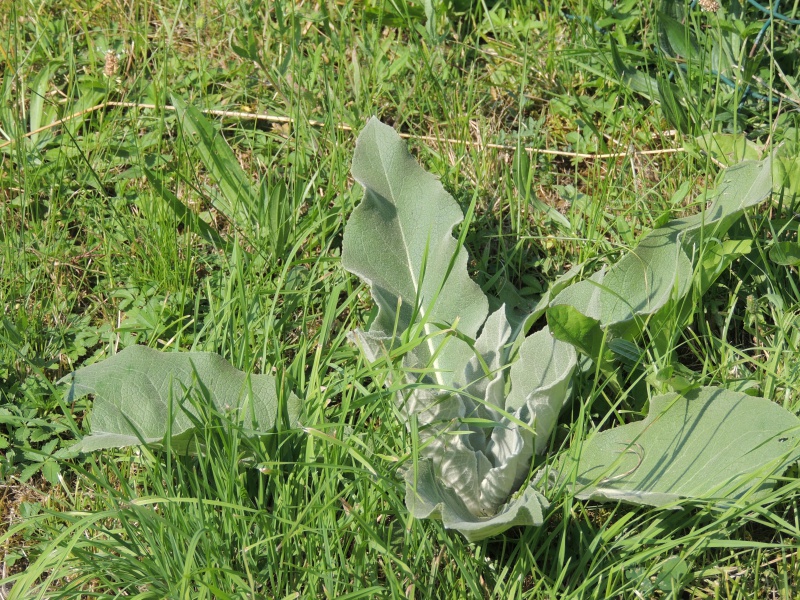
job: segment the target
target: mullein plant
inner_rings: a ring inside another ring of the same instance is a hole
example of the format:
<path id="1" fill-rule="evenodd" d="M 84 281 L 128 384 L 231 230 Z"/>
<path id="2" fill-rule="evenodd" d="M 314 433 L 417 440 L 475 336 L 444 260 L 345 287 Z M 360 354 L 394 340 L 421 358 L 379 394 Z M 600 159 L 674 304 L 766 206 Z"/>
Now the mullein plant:
<path id="1" fill-rule="evenodd" d="M 699 378 L 676 362 L 669 331 L 678 331 L 692 320 L 694 302 L 735 259 L 749 252 L 749 240 L 725 240 L 725 233 L 744 211 L 770 197 L 773 184 L 771 159 L 744 162 L 726 169 L 710 198 L 714 201 L 699 214 L 671 221 L 649 233 L 615 263 L 584 280 L 578 267 L 556 280 L 531 313 L 522 316 L 502 305 L 491 312 L 489 299 L 467 273 L 467 251 L 452 233 L 464 214 L 438 181 L 416 163 L 395 131 L 373 118 L 358 137 L 352 172 L 366 192 L 344 229 L 342 265 L 369 285 L 376 308 L 368 328 L 349 334 L 376 369 L 387 369 L 401 414 L 416 443 L 404 474 L 408 509 L 418 518 L 438 518 L 473 541 L 498 534 L 514 525 L 542 525 L 549 503 L 546 490 L 565 490 L 578 498 L 664 506 L 690 500 L 737 502 L 756 499 L 773 487 L 776 476 L 800 456 L 800 419 L 776 403 L 722 388 L 700 386 Z M 204 452 L 195 442 L 200 419 L 197 402 L 211 403 L 241 427 L 244 435 L 261 436 L 284 427 L 295 428 L 301 422 L 302 404 L 270 375 L 239 372 L 218 355 L 203 352 L 167 353 L 133 345 L 104 361 L 82 368 L 66 378 L 68 403 L 87 394 L 95 395 L 90 434 L 69 449 L 73 453 L 144 444 L 165 444 L 174 449 Z M 537 461 L 535 455 L 545 453 L 561 411 L 570 399 L 576 372 L 601 374 L 611 390 L 620 390 L 618 353 L 632 351 L 646 330 L 652 354 L 668 361 L 651 384 L 659 393 L 650 398 L 647 418 L 580 438 L 557 456 Z M 548 325 L 526 336 L 544 316 Z"/>
<path id="2" fill-rule="evenodd" d="M 671 222 L 651 233 L 617 264 L 577 283 L 578 269 L 556 283 L 531 314 L 521 319 L 502 306 L 490 314 L 487 296 L 467 273 L 467 251 L 452 233 L 464 215 L 436 178 L 419 167 L 394 129 L 372 118 L 357 139 L 352 172 L 365 194 L 345 227 L 342 258 L 344 268 L 369 284 L 376 311 L 368 328 L 349 334 L 370 362 L 391 361 L 401 354 L 398 372 L 403 381 L 395 401 L 418 440 L 418 452 L 404 473 L 407 508 L 418 518 L 438 518 L 473 541 L 496 534 L 514 525 L 540 525 L 549 504 L 539 484 L 545 471 L 532 472 L 534 455 L 545 451 L 561 410 L 569 400 L 580 351 L 610 370 L 613 357 L 597 349 L 613 337 L 628 339 L 640 332 L 644 318 L 657 319 L 688 293 L 694 278 L 694 262 L 703 234 L 721 234 L 745 208 L 769 196 L 771 181 L 769 161 L 733 170 L 707 212 Z M 753 471 L 775 473 L 797 458 L 797 419 L 776 404 L 723 390 L 691 386 L 684 392 L 653 397 L 648 419 L 592 436 L 580 455 L 561 461 L 557 480 L 570 484 L 576 496 L 660 506 L 682 498 L 715 495 L 731 497 L 750 492 Z M 683 468 L 711 440 L 729 449 L 713 461 L 718 468 L 714 477 L 698 466 Z M 525 331 L 545 313 L 555 329 L 545 326 L 526 338 Z M 676 470 L 664 470 L 664 457 L 680 454 Z M 710 268 L 716 275 L 733 257 L 712 260 Z M 759 427 L 752 427 L 741 418 L 754 412 L 761 415 Z M 731 451 L 729 438 L 737 440 L 738 451 Z"/>
<path id="3" fill-rule="evenodd" d="M 451 232 L 464 219 L 460 208 L 435 177 L 423 170 L 409 154 L 404 143 L 392 128 L 373 118 L 358 138 L 352 172 L 366 193 L 345 227 L 342 256 L 343 266 L 369 284 L 378 312 L 367 331 L 357 330 L 350 335 L 372 362 L 396 348 L 411 341 L 413 348 L 401 358 L 407 388 L 397 395 L 403 417 L 415 420 L 421 449 L 415 468 L 406 470 L 407 504 L 414 516 L 441 518 L 446 526 L 457 529 L 471 539 L 488 536 L 517 524 L 541 525 L 548 500 L 531 485 L 518 496 L 512 497 L 530 474 L 533 453 L 543 451 L 563 405 L 569 398 L 571 376 L 578 360 L 573 346 L 555 339 L 546 328 L 525 339 L 518 350 L 517 360 L 508 368 L 516 332 L 504 305 L 490 314 L 488 298 L 467 273 L 467 253 Z"/>

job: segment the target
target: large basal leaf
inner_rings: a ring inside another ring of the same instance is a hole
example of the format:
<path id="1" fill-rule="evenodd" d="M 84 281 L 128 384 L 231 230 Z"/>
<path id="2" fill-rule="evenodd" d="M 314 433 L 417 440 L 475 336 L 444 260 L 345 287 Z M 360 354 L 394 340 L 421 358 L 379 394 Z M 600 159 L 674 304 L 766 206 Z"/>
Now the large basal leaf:
<path id="1" fill-rule="evenodd" d="M 697 251 L 697 244 L 710 237 L 721 237 L 746 208 L 756 205 L 769 197 L 772 187 L 771 158 L 760 162 L 747 161 L 729 168 L 724 172 L 712 206 L 706 211 L 689 217 L 673 220 L 644 237 L 639 244 L 605 272 L 598 272 L 592 278 L 575 283 L 565 288 L 552 300 L 551 306 L 569 304 L 586 316 L 598 321 L 602 327 L 613 327 L 655 313 L 672 298 L 680 298 L 688 292 L 693 276 L 693 260 Z"/>
<path id="2" fill-rule="evenodd" d="M 273 429 L 278 418 L 279 402 L 274 379 L 270 374 L 249 375 L 238 370 L 217 354 L 201 352 L 162 352 L 142 346 L 132 346 L 103 361 L 80 369 L 61 380 L 71 384 L 66 397 L 68 402 L 88 394 L 95 396 L 91 418 L 92 432 L 71 448 L 76 451 L 87 452 L 100 449 L 162 442 L 169 429 L 174 440 L 184 440 L 193 432 L 194 424 L 187 413 L 196 414 L 191 402 L 184 402 L 188 390 L 195 390 L 201 397 L 210 399 L 218 410 L 231 413 L 236 420 L 255 432 L 266 433 Z M 301 402 L 291 394 L 286 401 L 289 423 L 296 424 Z"/>
<path id="3" fill-rule="evenodd" d="M 683 499 L 735 499 L 750 493 L 753 499 L 770 489 L 777 475 L 800 457 L 800 420 L 782 407 L 765 399 L 718 388 L 705 387 L 682 394 L 671 393 L 653 398 L 648 416 L 644 420 L 597 434 L 582 445 L 577 465 L 567 462 L 562 472 L 566 476 L 575 467 L 577 473 L 574 488 L 577 498 L 619 501 L 656 506 L 661 506 Z"/>
<path id="4" fill-rule="evenodd" d="M 538 526 L 544 522 L 544 512 L 549 506 L 548 500 L 531 485 L 527 487 L 518 495 L 510 499 L 491 515 L 484 517 L 476 517 L 465 505 L 462 498 L 453 489 L 442 486 L 429 461 L 421 461 L 416 471 L 410 470 L 406 473 L 406 505 L 414 517 L 422 519 L 427 518 L 441 519 L 445 527 L 457 530 L 472 542 L 498 535 L 513 526 Z"/>
<path id="5" fill-rule="evenodd" d="M 572 374 L 577 364 L 577 355 L 574 347 L 553 337 L 547 327 L 526 338 L 520 348 L 518 360 L 514 362 L 510 370 L 512 388 L 506 401 L 506 409 L 513 412 L 523 421 L 533 425 L 536 435 L 534 450 L 539 454 L 546 449 L 549 436 L 555 426 L 559 415 L 570 395 Z"/>
<path id="6" fill-rule="evenodd" d="M 520 344 L 521 368 L 509 374 L 508 363 L 519 331 L 503 305 L 488 317 L 488 299 L 468 275 L 466 251 L 453 236 L 452 229 L 464 219 L 460 208 L 433 176 L 425 172 L 408 153 L 404 143 L 393 129 L 372 118 L 358 138 L 353 164 L 353 175 L 366 191 L 344 230 L 343 266 L 369 284 L 378 312 L 369 330 L 350 333 L 371 362 L 386 356 L 393 349 L 403 348 L 403 380 L 409 386 L 398 395 L 401 412 L 419 435 L 420 451 L 415 467 L 406 471 L 407 506 L 418 518 L 441 517 L 446 527 L 455 528 L 472 540 L 494 535 L 516 524 L 540 524 L 547 501 L 529 486 L 514 496 L 529 474 L 534 448 L 542 448 L 569 393 L 569 380 L 576 358 L 573 347 L 555 340 L 544 330 Z M 509 407 L 506 394 L 510 377 L 517 403 Z"/>
<path id="7" fill-rule="evenodd" d="M 467 271 L 467 253 L 452 236 L 452 229 L 463 220 L 463 212 L 434 176 L 422 169 L 408 152 L 405 143 L 392 128 L 372 117 L 359 136 L 353 161 L 353 176 L 365 189 L 364 198 L 354 211 L 345 228 L 342 255 L 343 267 L 369 284 L 379 311 L 369 332 L 387 336 L 395 330 L 401 334 L 416 323 L 422 323 L 427 334 L 438 330 L 437 324 L 445 326 L 456 324 L 463 335 L 475 339 L 488 313 L 488 301 L 478 285 L 469 278 Z M 466 350 L 455 340 L 450 340 L 448 352 L 440 353 L 441 368 L 453 370 L 450 361 L 457 361 Z M 443 337 L 432 337 L 427 343 L 429 357 L 434 355 Z"/>

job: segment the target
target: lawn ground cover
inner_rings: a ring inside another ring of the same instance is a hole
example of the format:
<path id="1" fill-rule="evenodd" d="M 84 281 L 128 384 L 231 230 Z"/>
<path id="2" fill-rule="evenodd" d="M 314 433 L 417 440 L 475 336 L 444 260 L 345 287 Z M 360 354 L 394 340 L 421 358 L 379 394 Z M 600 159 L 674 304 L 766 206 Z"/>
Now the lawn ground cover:
<path id="1" fill-rule="evenodd" d="M 688 324 L 648 332 L 616 355 L 617 376 L 584 366 L 538 465 L 555 462 L 597 432 L 645 419 L 651 396 L 696 385 L 714 385 L 767 398 L 796 415 L 800 410 L 800 290 L 798 279 L 798 26 L 795 6 L 649 2 L 303 2 L 132 0 L 121 3 L 0 0 L 0 308 L 0 598 L 282 598 L 321 597 L 506 598 L 795 597 L 798 591 L 797 465 L 788 468 L 769 492 L 744 503 L 689 503 L 670 510 L 581 500 L 567 489 L 553 496 L 542 527 L 518 527 L 474 544 L 435 520 L 415 520 L 406 508 L 402 471 L 416 459 L 418 442 L 394 400 L 398 380 L 369 361 L 347 336 L 376 317 L 369 288 L 342 267 L 344 229 L 364 193 L 351 174 L 356 138 L 373 114 L 394 127 L 420 164 L 439 179 L 470 219 L 455 233 L 469 252 L 468 272 L 486 294 L 525 312 L 573 265 L 586 265 L 587 273 L 615 262 L 657 226 L 700 211 L 724 170 L 746 159 L 773 157 L 773 195 L 732 224 L 727 236 L 740 244 L 702 295 L 691 293 Z M 254 436 L 228 411 L 204 402 L 203 393 L 186 394 L 199 452 L 165 443 L 77 454 L 69 448 L 91 431 L 93 397 L 68 397 L 63 377 L 138 344 L 164 351 L 215 351 L 241 371 L 275 376 L 278 406 L 300 399 L 299 422 L 285 417 L 271 434 Z"/>

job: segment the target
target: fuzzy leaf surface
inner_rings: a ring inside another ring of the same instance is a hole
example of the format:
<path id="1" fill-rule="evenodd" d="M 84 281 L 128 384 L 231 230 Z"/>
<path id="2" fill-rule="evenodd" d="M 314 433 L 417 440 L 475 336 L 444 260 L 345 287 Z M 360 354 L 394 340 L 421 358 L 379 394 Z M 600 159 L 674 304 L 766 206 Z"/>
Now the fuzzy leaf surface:
<path id="1" fill-rule="evenodd" d="M 572 345 L 559 340 L 552 336 L 547 327 L 526 338 L 520 348 L 518 360 L 513 363 L 510 370 L 512 389 L 506 401 L 506 410 L 513 411 L 522 421 L 533 424 L 536 435 L 534 451 L 539 454 L 546 449 L 549 436 L 556 424 L 559 415 L 570 395 L 572 375 L 577 363 L 577 353 Z"/>
<path id="2" fill-rule="evenodd" d="M 392 128 L 372 117 L 357 139 L 352 169 L 354 177 L 365 189 L 364 198 L 354 211 L 345 228 L 342 255 L 343 267 L 369 284 L 372 296 L 378 307 L 378 313 L 370 329 L 373 334 L 390 335 L 393 331 L 404 332 L 416 323 L 421 323 L 428 334 L 437 331 L 437 324 L 451 325 L 457 322 L 459 331 L 474 340 L 488 313 L 488 301 L 478 285 L 470 279 L 467 270 L 467 252 L 452 235 L 452 229 L 464 219 L 462 211 L 436 178 L 421 167 L 408 152 L 405 143 Z M 440 340 L 434 337 L 426 344 L 428 357 L 433 356 Z M 459 343 L 448 343 L 455 354 Z"/>
<path id="3" fill-rule="evenodd" d="M 197 414 L 190 402 L 183 402 L 189 389 L 193 389 L 212 401 L 221 412 L 236 411 L 244 426 L 265 434 L 274 428 L 278 415 L 279 405 L 274 376 L 263 374 L 249 375 L 235 368 L 218 354 L 202 352 L 162 352 L 142 346 L 132 346 L 105 360 L 80 369 L 62 380 L 70 383 L 67 402 L 92 393 L 95 397 L 91 420 L 92 433 L 70 449 L 82 452 L 162 442 L 168 430 L 170 414 L 172 419 L 170 432 L 174 440 L 184 441 L 196 427 L 187 413 Z M 287 401 L 290 424 L 296 423 L 301 403 L 291 394 Z"/>
<path id="4" fill-rule="evenodd" d="M 770 489 L 776 476 L 800 457 L 800 419 L 774 402 L 721 388 L 704 387 L 683 394 L 671 393 L 652 398 L 648 418 L 597 434 L 583 444 L 578 462 L 575 489 L 577 498 L 616 501 L 656 506 L 662 506 L 683 499 L 736 499 L 752 491 L 754 498 Z"/>
<path id="5" fill-rule="evenodd" d="M 513 526 L 538 526 L 544 523 L 544 512 L 549 506 L 547 499 L 532 486 L 528 486 L 517 496 L 510 499 L 493 514 L 485 517 L 477 517 L 467 508 L 459 494 L 451 488 L 441 485 L 430 462 L 420 462 L 419 470 L 406 472 L 406 505 L 413 516 L 420 519 L 429 518 L 441 519 L 445 527 L 457 530 L 472 542 L 498 535 Z"/>
<path id="6" fill-rule="evenodd" d="M 756 205 L 769 197 L 772 189 L 772 175 L 771 158 L 760 162 L 746 161 L 729 168 L 724 172 L 712 206 L 704 212 L 684 218 L 676 219 L 646 235 L 639 244 L 605 272 L 598 272 L 592 278 L 575 283 L 562 290 L 551 302 L 551 306 L 566 304 L 571 305 L 586 316 L 599 321 L 601 327 L 613 327 L 656 312 L 674 297 L 680 298 L 688 292 L 693 276 L 693 262 L 696 245 L 704 238 L 721 237 L 746 208 Z"/>
<path id="7" fill-rule="evenodd" d="M 434 176 L 422 170 L 393 129 L 372 118 L 358 138 L 353 164 L 353 176 L 365 189 L 364 199 L 355 209 L 345 229 L 342 257 L 343 266 L 369 284 L 378 312 L 368 331 L 355 330 L 350 335 L 372 363 L 402 349 L 402 380 L 409 386 L 397 395 L 398 404 L 411 429 L 418 432 L 420 451 L 414 466 L 405 473 L 408 509 L 419 518 L 441 518 L 446 527 L 455 528 L 472 541 L 496 534 L 513 525 L 540 524 L 548 501 L 529 486 L 519 491 L 529 474 L 534 450 L 543 446 L 569 393 L 569 377 L 575 362 L 575 350 L 542 331 L 523 342 L 519 325 L 504 305 L 489 315 L 489 303 L 479 286 L 468 277 L 466 251 L 453 236 L 453 230 L 464 218 L 459 207 Z M 517 343 L 521 346 L 522 367 L 515 376 L 508 367 Z M 519 403 L 510 407 L 506 395 L 510 383 Z"/>

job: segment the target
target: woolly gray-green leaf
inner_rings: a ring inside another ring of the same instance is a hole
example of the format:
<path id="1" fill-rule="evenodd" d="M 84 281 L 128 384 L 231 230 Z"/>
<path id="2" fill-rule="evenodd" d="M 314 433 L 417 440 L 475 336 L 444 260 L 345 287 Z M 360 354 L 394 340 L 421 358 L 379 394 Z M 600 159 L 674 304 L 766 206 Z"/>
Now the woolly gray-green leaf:
<path id="1" fill-rule="evenodd" d="M 454 376 L 459 391 L 417 390 L 407 398 L 414 406 L 406 405 L 421 424 L 429 426 L 420 432 L 425 444 L 421 454 L 432 465 L 433 473 L 441 486 L 457 496 L 473 519 L 482 520 L 497 513 L 528 475 L 534 446 L 533 429 L 520 424 L 519 415 L 512 415 L 505 411 L 505 363 L 507 359 L 507 346 L 512 330 L 505 313 L 504 306 L 488 317 L 480 336 L 474 345 L 475 356 Z M 527 422 L 534 422 L 525 408 Z"/>
<path id="2" fill-rule="evenodd" d="M 555 425 L 559 415 L 570 394 L 571 380 L 572 374 L 577 364 L 577 355 L 573 346 L 554 338 L 547 327 L 526 338 L 520 348 L 518 360 L 512 365 L 510 374 L 512 389 L 506 401 L 506 410 L 517 412 L 523 420 L 533 424 L 536 432 L 535 450 L 538 454 L 546 448 L 549 436 Z"/>
<path id="3" fill-rule="evenodd" d="M 474 340 L 488 313 L 488 301 L 478 285 L 469 278 L 467 271 L 467 253 L 452 236 L 452 229 L 464 219 L 462 211 L 436 178 L 421 167 L 408 152 L 405 143 L 392 128 L 372 117 L 358 138 L 353 163 L 353 176 L 365 189 L 364 198 L 354 211 L 345 228 L 342 255 L 343 267 L 369 284 L 379 311 L 369 331 L 387 335 L 395 331 L 402 333 L 416 323 L 423 323 L 426 334 L 438 330 L 437 324 L 451 325 L 457 323 L 458 331 Z M 446 351 L 438 354 L 442 370 L 452 370 L 454 362 L 458 362 L 466 351 L 456 340 L 450 340 Z M 434 335 L 427 343 L 427 357 L 433 356 L 442 338 Z"/>
<path id="4" fill-rule="evenodd" d="M 249 375 L 236 369 L 217 354 L 201 352 L 162 352 L 142 346 L 132 346 L 103 361 L 78 370 L 62 380 L 71 384 L 67 394 L 68 403 L 89 393 L 95 396 L 91 420 L 93 432 L 71 449 L 87 452 L 99 449 L 162 442 L 169 429 L 178 447 L 190 437 L 195 425 L 188 414 L 197 414 L 191 402 L 184 402 L 188 390 L 196 390 L 202 398 L 210 399 L 218 410 L 226 412 L 234 411 L 235 417 L 247 428 L 259 433 L 265 433 L 273 429 L 278 417 L 279 403 L 274 378 L 270 375 Z M 301 402 L 291 394 L 286 403 L 290 424 L 296 424 Z"/>
<path id="5" fill-rule="evenodd" d="M 433 176 L 425 172 L 408 153 L 404 143 L 391 128 L 372 118 L 358 138 L 353 164 L 353 175 L 366 191 L 345 228 L 342 257 L 343 266 L 369 284 L 378 312 L 369 330 L 349 334 L 371 362 L 390 355 L 391 350 L 402 349 L 403 378 L 408 387 L 397 395 L 402 415 L 416 425 L 421 448 L 416 467 L 408 470 L 406 501 L 412 513 L 421 518 L 436 517 L 473 539 L 494 535 L 515 524 L 540 524 L 546 500 L 530 487 L 511 499 L 529 473 L 534 449 L 543 449 L 558 415 L 569 395 L 569 378 L 577 360 L 573 347 L 553 339 L 546 330 L 524 340 L 521 319 L 511 319 L 504 305 L 487 317 L 489 304 L 481 289 L 468 276 L 466 250 L 453 238 L 452 229 L 464 219 L 461 210 Z M 509 376 L 508 364 L 521 344 L 519 368 Z M 506 394 L 510 377 L 512 384 L 514 405 L 508 406 Z"/>
<path id="6" fill-rule="evenodd" d="M 714 202 L 708 210 L 686 218 L 676 219 L 645 236 L 638 245 L 604 273 L 598 272 L 591 279 L 578 282 L 562 290 L 551 302 L 551 306 L 566 304 L 573 306 L 583 314 L 599 321 L 603 328 L 629 322 L 636 317 L 653 314 L 674 297 L 679 298 L 687 293 L 693 276 L 693 262 L 696 244 L 704 237 L 721 237 L 746 208 L 756 205 L 768 197 L 772 189 L 772 175 L 771 158 L 760 162 L 746 161 L 725 170 L 717 188 Z"/>
<path id="7" fill-rule="evenodd" d="M 512 335 L 512 328 L 506 314 L 506 307 L 502 306 L 488 317 L 485 323 L 480 336 L 475 342 L 473 354 L 462 367 L 458 368 L 454 374 L 454 387 L 464 387 L 467 393 L 471 396 L 486 400 L 489 404 L 502 408 L 505 404 L 503 379 L 505 374 L 501 370 L 508 360 L 508 345 Z"/>
<path id="8" fill-rule="evenodd" d="M 683 499 L 735 499 L 751 492 L 754 499 L 771 488 L 776 476 L 800 457 L 800 420 L 782 407 L 765 399 L 718 388 L 707 387 L 693 390 L 682 395 L 671 393 L 653 398 L 648 416 L 644 420 L 615 428 L 595 435 L 582 445 L 576 469 L 575 491 L 578 498 L 616 501 L 661 506 Z M 564 476 L 572 470 L 568 464 L 563 472 Z"/>
<path id="9" fill-rule="evenodd" d="M 549 506 L 548 500 L 531 485 L 527 486 L 518 496 L 511 498 L 491 515 L 483 517 L 476 516 L 467 508 L 459 494 L 451 488 L 441 485 L 430 462 L 426 460 L 420 460 L 417 471 L 409 470 L 406 474 L 406 505 L 415 518 L 440 518 L 446 528 L 459 530 L 471 543 L 500 534 L 513 526 L 538 526 L 544 522 L 544 512 Z"/>

